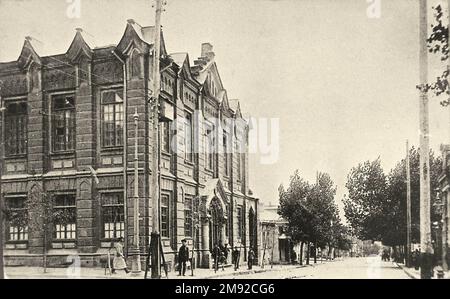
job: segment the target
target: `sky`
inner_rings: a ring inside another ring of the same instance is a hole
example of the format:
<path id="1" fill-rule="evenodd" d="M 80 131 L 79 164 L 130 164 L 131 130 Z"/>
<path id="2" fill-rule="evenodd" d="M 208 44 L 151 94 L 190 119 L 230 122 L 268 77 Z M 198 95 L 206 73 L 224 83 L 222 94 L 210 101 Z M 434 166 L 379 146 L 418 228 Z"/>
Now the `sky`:
<path id="1" fill-rule="evenodd" d="M 168 52 L 189 52 L 191 60 L 200 56 L 201 43 L 210 42 L 213 46 L 220 75 L 230 99 L 240 99 L 242 110 L 253 117 L 279 119 L 279 156 L 275 163 L 268 165 L 261 163 L 261 154 L 255 153 L 250 156 L 250 184 L 253 191 L 265 204 L 278 202 L 278 185 L 286 183 L 297 168 L 303 177 L 313 182 L 317 171 L 329 173 L 337 185 L 337 200 L 346 193 L 345 182 L 350 169 L 359 163 L 380 157 L 386 173 L 405 156 L 405 140 L 417 147 L 419 142 L 418 93 L 415 87 L 419 81 L 419 64 L 418 1 L 409 0 L 168 0 L 162 18 L 165 41 Z M 0 61 L 15 61 L 19 55 L 25 36 L 30 35 L 43 42 L 44 46 L 55 53 L 65 53 L 73 38 L 76 27 L 81 27 L 95 38 L 99 46 L 118 43 L 124 31 L 127 19 L 134 19 L 143 26 L 154 24 L 154 10 L 151 0 L 0 0 Z M 438 153 L 441 144 L 450 142 L 449 110 L 438 105 L 441 98 L 430 97 L 430 117 L 431 147 Z M 437 57 L 430 55 L 430 79 L 435 78 L 443 66 Z M 81 3 L 79 15 L 68 9 L 73 1 Z M 367 14 L 376 2 L 380 4 L 380 14 Z M 429 0 L 430 22 L 432 17 L 431 7 L 443 1 Z"/>

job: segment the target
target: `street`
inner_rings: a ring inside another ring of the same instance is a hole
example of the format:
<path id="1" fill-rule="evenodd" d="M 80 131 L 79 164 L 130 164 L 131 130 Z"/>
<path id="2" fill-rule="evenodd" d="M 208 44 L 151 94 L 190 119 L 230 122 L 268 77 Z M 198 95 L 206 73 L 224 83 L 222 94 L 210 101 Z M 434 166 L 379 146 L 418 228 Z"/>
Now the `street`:
<path id="1" fill-rule="evenodd" d="M 372 257 L 358 258 L 351 258 L 328 262 L 322 262 L 318 261 L 314 267 L 307 267 L 291 269 L 287 269 L 284 271 L 279 271 L 250 274 L 239 277 L 234 276 L 222 277 L 220 279 L 233 279 L 237 278 L 254 279 L 409 279 L 409 278 L 402 269 L 390 262 L 382 262 L 380 256 L 370 256 Z"/>

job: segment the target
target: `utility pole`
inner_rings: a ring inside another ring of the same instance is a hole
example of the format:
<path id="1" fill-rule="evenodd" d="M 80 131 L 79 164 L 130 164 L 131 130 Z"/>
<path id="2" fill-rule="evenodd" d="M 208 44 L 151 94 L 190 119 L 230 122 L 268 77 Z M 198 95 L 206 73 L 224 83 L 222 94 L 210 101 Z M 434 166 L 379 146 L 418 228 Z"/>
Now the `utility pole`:
<path id="1" fill-rule="evenodd" d="M 3 136 L 2 131 L 0 126 L 0 182 L 0 279 L 4 279 L 4 253 L 3 249 L 4 245 L 3 239 L 4 229 L 3 205 L 2 186 L 1 178 L 3 171 L 3 164 L 1 160 L 2 160 L 3 154 Z M 3 110 L 3 103 L 1 93 L 1 86 L 2 82 L 0 80 L 0 110 L 1 120 L 3 123 L 3 115 L 4 117 Z"/>
<path id="2" fill-rule="evenodd" d="M 429 279 L 432 277 L 433 265 L 433 249 L 431 241 L 430 212 L 430 174 L 429 151 L 429 114 L 427 88 L 428 78 L 428 56 L 427 41 L 428 35 L 427 30 L 428 26 L 427 5 L 427 0 L 420 0 L 420 17 L 419 34 L 420 50 L 419 55 L 420 89 L 419 117 L 420 121 L 420 218 L 421 268 L 421 279 Z"/>
<path id="3" fill-rule="evenodd" d="M 407 209 L 406 213 L 407 217 L 407 233 L 406 238 L 407 242 L 406 265 L 407 267 L 411 267 L 411 188 L 410 167 L 410 162 L 409 143 L 410 142 L 406 141 L 406 170 L 407 198 Z"/>
<path id="4" fill-rule="evenodd" d="M 135 142 L 134 165 L 134 204 L 133 208 L 134 232 L 133 244 L 132 257 L 133 255 L 132 264 L 132 269 L 131 271 L 133 275 L 139 275 L 141 272 L 140 247 L 139 244 L 139 179 L 139 172 L 138 168 L 139 164 L 138 157 L 138 123 L 139 117 L 137 107 L 133 116 L 134 120 L 135 128 Z"/>
<path id="5" fill-rule="evenodd" d="M 161 276 L 161 268 L 160 262 L 161 258 L 160 245 L 159 222 L 160 218 L 159 211 L 159 199 L 160 195 L 159 186 L 159 153 L 160 149 L 159 140 L 159 106 L 160 84 L 160 64 L 161 30 L 162 0 L 156 0 L 155 27 L 153 62 L 153 85 L 153 106 L 151 110 L 152 116 L 152 138 L 151 142 L 155 145 L 152 150 L 151 177 L 152 218 L 151 249 L 151 277 L 158 280 Z"/>

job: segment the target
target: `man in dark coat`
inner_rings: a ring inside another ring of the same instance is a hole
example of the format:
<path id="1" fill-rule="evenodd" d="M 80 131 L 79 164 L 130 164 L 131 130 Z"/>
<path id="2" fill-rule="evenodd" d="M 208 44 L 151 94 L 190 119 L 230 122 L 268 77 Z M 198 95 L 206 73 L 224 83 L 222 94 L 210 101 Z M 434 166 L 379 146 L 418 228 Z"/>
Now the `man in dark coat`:
<path id="1" fill-rule="evenodd" d="M 214 271 L 217 272 L 219 264 L 221 253 L 222 252 L 218 244 L 216 242 L 212 251 L 212 255 L 214 263 Z"/>
<path id="2" fill-rule="evenodd" d="M 248 254 L 248 270 L 251 270 L 252 268 L 255 257 L 255 254 L 252 248 L 250 248 Z"/>
<path id="3" fill-rule="evenodd" d="M 186 268 L 186 263 L 189 259 L 189 249 L 186 245 L 186 239 L 182 239 L 182 244 L 179 250 L 178 256 L 179 260 L 179 276 L 183 275 L 184 276 L 185 276 Z"/>
<path id="4" fill-rule="evenodd" d="M 236 271 L 239 267 L 240 252 L 237 246 L 235 246 L 233 251 L 232 252 L 232 262 L 234 266 L 234 270 Z"/>

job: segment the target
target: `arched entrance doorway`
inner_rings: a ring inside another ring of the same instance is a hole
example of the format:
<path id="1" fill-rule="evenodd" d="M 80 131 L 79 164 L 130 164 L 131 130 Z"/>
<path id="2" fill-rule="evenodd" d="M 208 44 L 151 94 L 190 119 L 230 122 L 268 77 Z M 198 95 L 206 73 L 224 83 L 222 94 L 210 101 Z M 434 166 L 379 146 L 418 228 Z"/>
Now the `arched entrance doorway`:
<path id="1" fill-rule="evenodd" d="M 216 197 L 211 201 L 210 208 L 210 219 L 209 223 L 210 233 L 210 248 L 211 251 L 215 244 L 223 244 L 224 238 L 224 214 L 222 206 L 220 200 Z"/>

